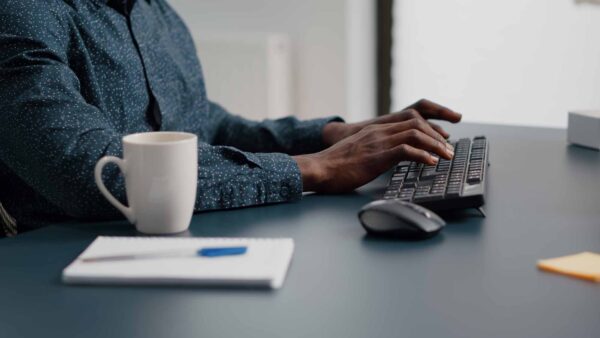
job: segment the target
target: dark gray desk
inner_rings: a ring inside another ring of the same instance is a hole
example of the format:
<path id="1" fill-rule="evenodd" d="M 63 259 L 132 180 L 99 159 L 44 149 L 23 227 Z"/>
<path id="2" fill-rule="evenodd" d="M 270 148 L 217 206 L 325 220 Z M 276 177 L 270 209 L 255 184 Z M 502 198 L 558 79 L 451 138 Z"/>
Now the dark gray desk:
<path id="1" fill-rule="evenodd" d="M 98 224 L 66 224 L 54 226 L 0 241 L 0 337 L 11 337 L 390 337 L 598 337 L 600 330 L 600 285 L 537 271 L 535 264 L 538 259 L 574 253 L 586 250 L 600 252 L 600 152 L 565 146 L 565 130 L 469 125 L 452 128 L 456 136 L 486 134 L 492 143 L 486 220 L 468 212 L 448 216 L 449 224 L 442 235 L 429 241 L 413 243 L 377 240 L 366 237 L 354 214 L 385 185 L 382 179 L 367 186 L 352 196 L 309 196 L 299 203 L 195 215 L 191 229 L 192 236 L 220 236 L 293 237 L 296 243 L 296 252 L 284 287 L 278 291 L 150 287 L 73 287 L 60 284 L 60 273 L 98 234 L 133 235 L 132 228 L 122 222 Z"/>

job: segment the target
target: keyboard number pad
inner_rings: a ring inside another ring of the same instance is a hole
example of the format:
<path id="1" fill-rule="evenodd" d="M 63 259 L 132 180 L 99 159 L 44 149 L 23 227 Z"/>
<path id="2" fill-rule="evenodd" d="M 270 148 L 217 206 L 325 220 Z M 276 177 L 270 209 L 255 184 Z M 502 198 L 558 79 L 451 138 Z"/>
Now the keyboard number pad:
<path id="1" fill-rule="evenodd" d="M 481 182 L 483 175 L 485 157 L 486 145 L 486 138 L 474 138 L 473 145 L 471 151 L 469 165 L 467 173 L 467 183 L 472 184 L 476 184 Z"/>

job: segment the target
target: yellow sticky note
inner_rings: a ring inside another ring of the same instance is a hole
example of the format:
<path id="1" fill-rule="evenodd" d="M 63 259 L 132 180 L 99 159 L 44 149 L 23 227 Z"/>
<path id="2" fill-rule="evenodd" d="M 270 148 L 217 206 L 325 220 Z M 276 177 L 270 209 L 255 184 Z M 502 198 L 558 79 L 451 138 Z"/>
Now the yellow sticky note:
<path id="1" fill-rule="evenodd" d="M 537 268 L 544 270 L 567 275 L 570 276 L 590 280 L 596 282 L 600 282 L 600 254 L 589 252 L 585 252 L 577 254 L 538 261 Z"/>

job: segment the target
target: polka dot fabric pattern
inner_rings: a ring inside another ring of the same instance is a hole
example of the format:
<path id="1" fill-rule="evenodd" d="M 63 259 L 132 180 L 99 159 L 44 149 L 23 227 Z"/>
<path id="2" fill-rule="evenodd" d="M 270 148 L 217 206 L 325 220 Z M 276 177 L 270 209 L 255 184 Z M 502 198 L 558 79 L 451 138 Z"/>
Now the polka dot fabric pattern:
<path id="1" fill-rule="evenodd" d="M 300 171 L 290 155 L 315 152 L 323 148 L 321 131 L 324 125 L 340 118 L 330 118 L 302 121 L 292 117 L 256 122 L 233 115 L 207 98 L 201 66 L 190 34 L 181 19 L 164 0 L 131 0 L 127 11 L 120 11 L 105 0 L 4 0 L 0 9 L 0 197 L 7 219 L 16 220 L 19 229 L 42 225 L 50 221 L 67 218 L 92 219 L 111 219 L 121 216 L 100 194 L 93 180 L 93 170 L 97 161 L 104 155 L 122 156 L 121 138 L 127 134 L 157 130 L 192 132 L 199 137 L 199 176 L 196 210 L 224 209 L 298 200 L 302 194 Z M 122 201 L 126 200 L 123 178 L 116 167 L 108 166 L 103 174 L 108 189 Z"/>

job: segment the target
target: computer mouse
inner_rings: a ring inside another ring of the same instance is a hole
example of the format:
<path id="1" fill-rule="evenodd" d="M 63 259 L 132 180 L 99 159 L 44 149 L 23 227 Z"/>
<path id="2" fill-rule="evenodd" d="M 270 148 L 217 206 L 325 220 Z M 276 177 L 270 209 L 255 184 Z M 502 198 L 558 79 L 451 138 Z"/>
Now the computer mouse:
<path id="1" fill-rule="evenodd" d="M 372 235 L 414 240 L 429 238 L 439 233 L 446 223 L 443 219 L 433 212 L 421 206 L 412 203 L 396 200 L 377 200 L 366 205 L 361 209 L 358 215 L 360 222 L 367 232 Z"/>

